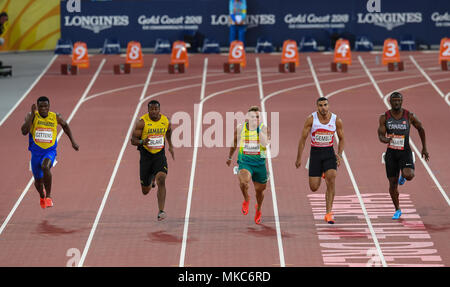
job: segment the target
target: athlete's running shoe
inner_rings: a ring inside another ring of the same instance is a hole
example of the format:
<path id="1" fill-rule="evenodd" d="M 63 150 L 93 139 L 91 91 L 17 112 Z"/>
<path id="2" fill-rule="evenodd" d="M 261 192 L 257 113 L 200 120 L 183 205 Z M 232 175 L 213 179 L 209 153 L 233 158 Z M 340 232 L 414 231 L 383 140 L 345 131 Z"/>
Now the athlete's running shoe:
<path id="1" fill-rule="evenodd" d="M 399 186 L 400 185 L 402 185 L 406 182 L 406 178 L 404 178 L 401 174 L 398 181 Z"/>
<path id="2" fill-rule="evenodd" d="M 250 198 L 249 201 L 245 201 L 245 199 L 242 204 L 242 212 L 245 216 L 246 215 L 248 214 L 249 208 Z"/>
<path id="3" fill-rule="evenodd" d="M 401 217 L 402 213 L 400 209 L 396 211 L 392 218 L 394 220 L 399 219 Z"/>
<path id="4" fill-rule="evenodd" d="M 329 212 L 331 213 L 327 213 L 324 218 L 326 222 L 330 224 L 334 224 L 335 222 L 333 217 L 333 213 Z"/>
<path id="5" fill-rule="evenodd" d="M 40 204 L 41 208 L 45 209 L 46 207 L 46 202 L 45 198 L 40 198 Z"/>
<path id="6" fill-rule="evenodd" d="M 325 178 L 325 174 L 323 172 L 322 177 L 324 180 Z"/>
<path id="7" fill-rule="evenodd" d="M 53 207 L 53 202 L 51 198 L 50 197 L 46 197 L 48 198 L 45 198 L 46 207 Z"/>
<path id="8" fill-rule="evenodd" d="M 256 204 L 255 207 L 256 208 L 255 217 L 254 219 L 256 224 L 260 224 L 261 223 L 261 219 L 262 213 L 261 211 L 258 211 L 258 204 Z"/>
<path id="9" fill-rule="evenodd" d="M 167 216 L 165 212 L 160 210 L 158 214 L 158 221 L 160 221 L 164 220 Z"/>

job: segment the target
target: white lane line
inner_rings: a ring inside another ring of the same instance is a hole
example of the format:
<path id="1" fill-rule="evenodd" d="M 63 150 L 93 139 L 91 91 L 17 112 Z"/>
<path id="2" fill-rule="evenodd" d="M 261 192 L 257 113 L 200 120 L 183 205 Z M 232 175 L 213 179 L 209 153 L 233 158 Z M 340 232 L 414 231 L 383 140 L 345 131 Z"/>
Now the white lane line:
<path id="1" fill-rule="evenodd" d="M 355 179 L 351 168 L 346 155 L 345 151 L 343 151 L 342 156 L 354 189 L 360 203 L 361 207 L 372 237 L 373 241 L 375 245 L 381 262 L 383 267 L 387 267 L 387 265 L 375 232 L 370 219 L 367 212 L 366 208 Z M 323 93 L 318 80 L 311 61 L 308 56 L 308 61 L 310 64 L 311 72 L 316 80 L 317 79 L 316 83 L 317 89 L 322 97 Z M 339 139 L 337 135 L 335 136 L 337 143 L 339 143 Z"/>
<path id="2" fill-rule="evenodd" d="M 421 161 L 430 176 L 446 201 L 449 206 L 450 202 L 449 198 L 445 192 L 432 171 L 425 160 L 422 158 L 421 154 L 414 143 L 411 137 L 410 136 L 409 141 L 409 142 L 414 151 L 417 155 L 417 156 Z M 364 68 L 367 75 L 368 75 L 377 91 L 378 91 L 379 95 L 388 109 L 390 109 L 391 108 L 389 104 L 384 100 L 385 96 L 380 90 L 377 83 L 376 82 L 371 75 L 370 71 L 369 70 L 364 63 L 363 59 L 359 55 L 358 58 L 361 64 Z"/>
<path id="3" fill-rule="evenodd" d="M 125 150 L 129 142 L 129 139 L 132 133 L 135 121 L 137 117 L 143 102 L 142 100 L 146 92 L 150 81 L 153 74 L 154 68 L 156 64 L 157 58 L 154 58 L 151 68 L 147 77 L 146 82 L 142 91 L 139 102 L 137 106 L 134 114 L 130 123 L 128 131 L 123 143 L 122 147 L 115 164 L 111 177 L 104 195 L 88 238 L 78 265 L 78 267 L 82 267 L 85 260 L 91 244 L 94 235 L 110 192 L 111 188 L 113 184 L 119 167 Z"/>
<path id="4" fill-rule="evenodd" d="M 103 96 L 104 95 L 113 93 L 123 91 L 130 89 L 139 88 L 143 87 L 146 84 L 134 84 L 136 85 L 131 85 L 118 88 L 104 91 L 96 94 L 94 94 L 86 98 L 85 101 L 90 100 L 99 96 Z M 149 84 L 153 86 L 161 84 L 165 84 L 175 82 L 179 83 L 180 81 L 196 79 L 196 78 L 200 78 L 202 76 L 190 76 L 192 77 L 188 77 L 177 79 L 173 79 L 156 81 Z M 218 74 L 216 75 L 210 75 L 210 77 L 217 76 L 221 76 Z M 242 79 L 244 78 L 239 78 Z"/>
<path id="5" fill-rule="evenodd" d="M 336 90 L 326 95 L 325 97 L 328 98 L 337 94 L 339 94 L 346 91 L 355 89 L 371 85 L 373 83 L 367 82 L 361 84 L 349 86 L 338 90 Z M 383 83 L 388 82 L 402 80 L 406 79 L 410 79 L 419 77 L 419 75 L 411 75 L 413 76 L 408 76 L 393 78 L 391 78 L 379 81 L 379 83 Z"/>
<path id="6" fill-rule="evenodd" d="M 360 56 L 358 56 L 358 58 L 364 70 L 373 84 L 381 99 L 383 99 L 383 94 L 380 89 L 378 85 L 377 85 L 375 80 L 371 74 L 368 70 L 367 66 L 365 64 Z"/>
<path id="7" fill-rule="evenodd" d="M 316 73 L 314 69 L 314 67 L 311 60 L 309 56 L 308 55 L 307 59 L 310 69 L 312 75 L 317 89 L 320 96 L 321 97 L 325 96 L 324 95 L 318 80 Z"/>
<path id="8" fill-rule="evenodd" d="M 32 175 L 31 178 L 20 196 L 13 207 L 0 228 L 0 236 L 6 227 L 16 210 L 25 196 L 29 190 L 29 189 L 34 181 L 34 179 Z M 103 66 L 106 61 L 107 60 L 103 59 L 98 68 L 94 76 L 75 107 L 66 122 L 69 123 L 72 119 L 79 108 L 85 97 L 86 97 L 97 78 Z M 64 132 L 65 131 L 61 130 L 60 131 L 57 137 L 57 141 L 60 141 L 59 140 Z"/>
<path id="9" fill-rule="evenodd" d="M 196 165 L 197 161 L 198 148 L 200 139 L 200 135 L 202 122 L 202 115 L 204 99 L 207 72 L 208 58 L 205 58 L 204 63 L 201 92 L 200 99 L 201 99 L 197 113 L 197 118 L 195 136 L 193 155 L 190 178 L 186 210 L 184 224 L 182 243 L 181 251 L 180 254 L 179 267 L 184 267 L 187 242 L 188 230 L 192 198 L 194 182 Z"/>
<path id="10" fill-rule="evenodd" d="M 54 55 L 50 61 L 41 73 L 35 80 L 32 84 L 28 89 L 16 103 L 8 112 L 0 122 L 0 128 L 3 124 L 7 119 L 14 111 L 27 96 L 48 70 L 56 59 L 58 55 Z"/>
<path id="11" fill-rule="evenodd" d="M 389 107 L 390 110 L 390 105 L 388 101 L 390 94 L 396 91 L 398 91 L 398 92 L 426 85 L 430 83 L 428 82 L 419 82 L 421 83 L 416 83 L 412 85 L 402 87 L 391 91 L 387 94 L 384 96 L 383 101 L 387 107 Z M 434 81 L 436 83 L 450 81 L 450 78 L 446 79 L 442 79 Z M 385 82 L 383 81 L 378 81 L 378 83 Z"/>
<path id="12" fill-rule="evenodd" d="M 276 228 L 278 248 L 280 263 L 280 267 L 285 267 L 285 262 L 281 231 L 279 217 L 277 201 L 275 185 L 273 168 L 271 158 L 271 150 L 268 145 L 266 150 L 267 154 L 267 159 L 269 171 L 272 199 L 274 216 Z M 268 124 L 265 106 L 263 86 L 260 65 L 259 59 L 257 56 L 256 62 L 258 78 L 258 82 L 260 98 L 261 105 L 264 125 L 268 126 Z"/>
<path id="13" fill-rule="evenodd" d="M 422 68 L 416 61 L 412 55 L 409 56 L 409 57 L 412 62 L 413 62 L 416 67 L 427 80 L 437 92 L 443 99 L 445 99 L 445 95 L 444 94 L 437 86 L 433 81 Z M 447 101 L 446 103 L 448 104 Z"/>

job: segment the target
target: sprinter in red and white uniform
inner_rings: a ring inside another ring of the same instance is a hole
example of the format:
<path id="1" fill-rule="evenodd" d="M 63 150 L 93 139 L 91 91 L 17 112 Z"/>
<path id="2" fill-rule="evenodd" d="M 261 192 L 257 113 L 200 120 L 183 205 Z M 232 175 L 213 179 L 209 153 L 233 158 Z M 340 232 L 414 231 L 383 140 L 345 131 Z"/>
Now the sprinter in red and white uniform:
<path id="1" fill-rule="evenodd" d="M 298 147 L 297 159 L 295 164 L 298 169 L 301 165 L 301 158 L 307 137 L 310 135 L 311 139 L 311 147 L 309 163 L 309 182 L 310 188 L 313 192 L 317 191 L 320 186 L 322 173 L 324 175 L 327 187 L 326 196 L 326 212 L 325 221 L 330 224 L 334 223 L 332 208 L 335 192 L 335 181 L 337 168 L 340 164 L 344 147 L 344 137 L 342 120 L 329 111 L 328 98 L 322 97 L 317 100 L 317 112 L 312 113 L 306 120 Z M 336 132 L 339 138 L 338 153 L 335 154 L 333 146 L 335 133 Z"/>

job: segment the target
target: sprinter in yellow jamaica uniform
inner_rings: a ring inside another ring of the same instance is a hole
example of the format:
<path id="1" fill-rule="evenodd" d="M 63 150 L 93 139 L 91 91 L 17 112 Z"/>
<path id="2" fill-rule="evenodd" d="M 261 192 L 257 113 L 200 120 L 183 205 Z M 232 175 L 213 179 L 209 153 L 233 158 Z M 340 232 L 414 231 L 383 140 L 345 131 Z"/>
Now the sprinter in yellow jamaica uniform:
<path id="1" fill-rule="evenodd" d="M 151 188 L 154 187 L 154 181 L 156 181 L 158 188 L 157 194 L 159 211 L 158 214 L 158 221 L 162 220 L 167 216 L 164 211 L 166 192 L 165 182 L 168 170 L 167 160 L 165 154 L 165 139 L 167 139 L 169 150 L 174 160 L 174 153 L 171 138 L 171 125 L 167 117 L 160 113 L 160 102 L 153 100 L 148 103 L 148 113 L 140 117 L 132 135 L 131 144 L 138 147 L 140 154 L 140 177 L 142 192 L 144 195 L 148 194 Z"/>
<path id="2" fill-rule="evenodd" d="M 26 115 L 25 121 L 21 128 L 22 134 L 29 135 L 29 150 L 31 153 L 31 165 L 32 171 L 35 181 L 35 186 L 40 196 L 40 206 L 44 208 L 53 206 L 53 201 L 51 197 L 52 176 L 50 169 L 54 164 L 56 156 L 57 140 L 57 125 L 60 124 L 72 143 L 72 147 L 78 152 L 79 147 L 74 140 L 71 131 L 67 122 L 62 118 L 60 114 L 49 111 L 50 105 L 48 97 L 40 97 L 37 101 L 37 108 L 35 103 L 31 108 L 31 112 Z"/>

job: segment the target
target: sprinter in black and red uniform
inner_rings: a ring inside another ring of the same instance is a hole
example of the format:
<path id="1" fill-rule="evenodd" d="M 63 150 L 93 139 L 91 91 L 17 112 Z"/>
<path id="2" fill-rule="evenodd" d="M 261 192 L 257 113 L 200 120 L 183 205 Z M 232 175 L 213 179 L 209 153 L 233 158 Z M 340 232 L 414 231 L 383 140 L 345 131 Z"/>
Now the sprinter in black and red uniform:
<path id="1" fill-rule="evenodd" d="M 385 156 L 386 173 L 389 181 L 389 191 L 395 207 L 395 213 L 392 219 L 399 219 L 402 213 L 399 204 L 399 199 L 398 184 L 403 185 L 407 179 L 409 181 L 414 178 L 414 165 L 412 153 L 409 143 L 410 126 L 413 125 L 418 131 L 422 144 L 422 150 L 421 155 L 428 162 L 429 156 L 426 146 L 425 132 L 421 122 L 417 119 L 416 115 L 402 108 L 403 95 L 398 92 L 393 92 L 390 96 L 391 109 L 380 116 L 379 121 L 378 135 L 380 142 L 388 144 Z M 400 169 L 401 174 L 399 179 Z"/>

